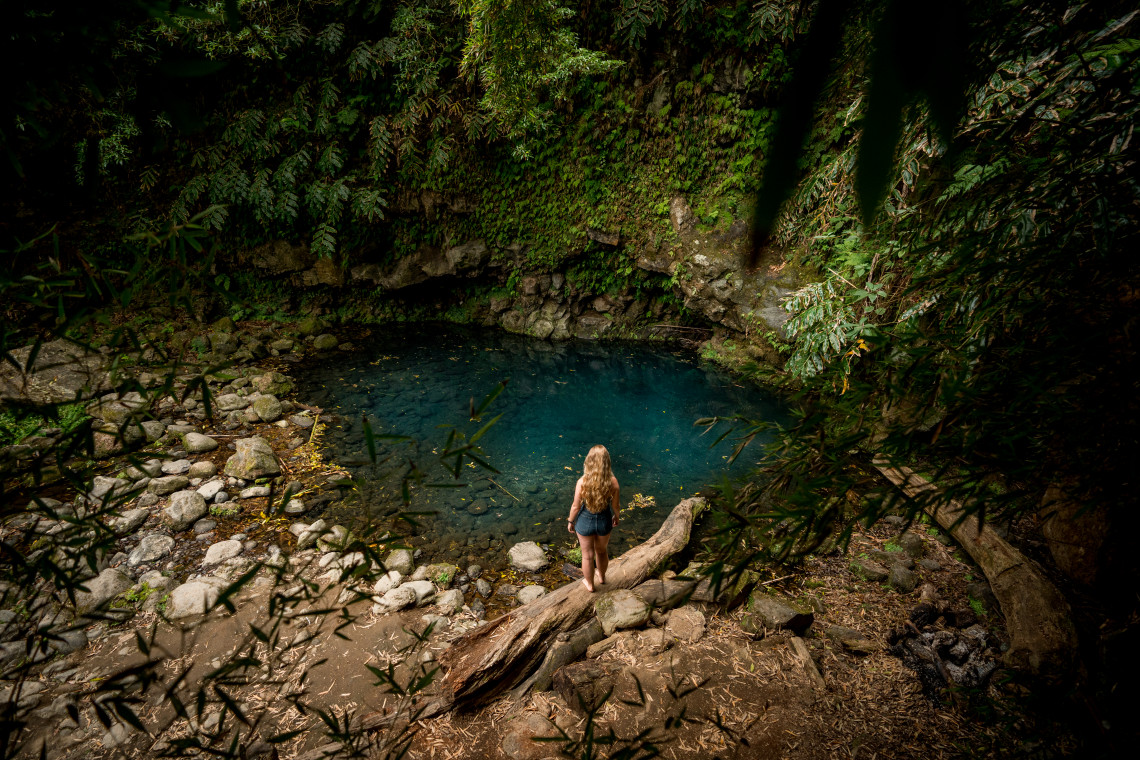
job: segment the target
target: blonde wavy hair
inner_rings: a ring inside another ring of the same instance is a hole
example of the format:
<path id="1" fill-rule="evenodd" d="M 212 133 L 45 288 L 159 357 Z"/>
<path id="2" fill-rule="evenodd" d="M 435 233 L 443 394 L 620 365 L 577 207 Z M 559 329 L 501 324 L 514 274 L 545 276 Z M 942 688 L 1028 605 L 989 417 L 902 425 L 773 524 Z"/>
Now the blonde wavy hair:
<path id="1" fill-rule="evenodd" d="M 595 445 L 590 450 L 585 458 L 582 485 L 582 494 L 586 509 L 595 515 L 609 509 L 612 498 L 612 481 L 613 477 L 610 456 L 608 450 L 602 445 Z"/>

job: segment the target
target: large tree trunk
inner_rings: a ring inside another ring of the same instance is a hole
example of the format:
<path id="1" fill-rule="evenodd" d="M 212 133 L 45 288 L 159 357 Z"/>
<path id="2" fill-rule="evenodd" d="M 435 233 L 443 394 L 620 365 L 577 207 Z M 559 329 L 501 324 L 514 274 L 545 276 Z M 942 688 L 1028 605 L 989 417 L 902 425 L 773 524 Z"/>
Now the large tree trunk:
<path id="1" fill-rule="evenodd" d="M 455 707 L 472 706 L 486 701 L 521 682 L 537 668 L 561 634 L 567 634 L 585 623 L 593 613 L 597 593 L 591 593 L 579 582 L 570 583 L 459 638 L 439 659 L 445 676 L 439 681 L 441 699 Z M 653 537 L 610 562 L 605 590 L 634 587 L 646 579 L 669 558 L 688 543 L 693 519 L 708 506 L 704 499 L 692 498 L 679 502 Z"/>
<path id="2" fill-rule="evenodd" d="M 1008 665 L 1052 678 L 1063 678 L 1072 673 L 1076 665 L 1077 638 L 1068 603 L 1055 586 L 1021 554 L 956 501 L 942 497 L 936 486 L 906 467 L 892 467 L 884 460 L 876 459 L 874 463 L 877 469 L 908 496 L 920 502 L 928 514 L 953 536 L 984 572 L 1005 616 L 1011 644 L 1005 658 Z"/>

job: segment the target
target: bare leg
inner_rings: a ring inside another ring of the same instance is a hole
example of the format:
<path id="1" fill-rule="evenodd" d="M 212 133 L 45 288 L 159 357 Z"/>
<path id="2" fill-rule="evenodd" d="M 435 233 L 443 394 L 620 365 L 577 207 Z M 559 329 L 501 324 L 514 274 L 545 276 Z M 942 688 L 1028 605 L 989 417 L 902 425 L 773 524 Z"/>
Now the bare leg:
<path id="1" fill-rule="evenodd" d="M 605 578 L 609 560 L 608 553 L 608 545 L 611 534 L 594 536 L 594 561 L 596 565 L 601 584 L 605 584 Z"/>
<path id="2" fill-rule="evenodd" d="M 594 577 L 595 542 L 596 536 L 584 536 L 580 534 L 576 534 L 580 544 L 582 555 L 583 584 L 590 592 L 594 591 L 593 577 Z"/>

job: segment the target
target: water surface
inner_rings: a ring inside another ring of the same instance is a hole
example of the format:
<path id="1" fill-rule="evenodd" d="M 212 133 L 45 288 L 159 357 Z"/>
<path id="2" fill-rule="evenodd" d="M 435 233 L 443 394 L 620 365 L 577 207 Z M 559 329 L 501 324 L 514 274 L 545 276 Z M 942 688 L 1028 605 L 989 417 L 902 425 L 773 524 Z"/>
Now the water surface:
<path id="1" fill-rule="evenodd" d="M 700 417 L 739 414 L 770 420 L 783 415 L 776 399 L 700 361 L 690 352 L 658 345 L 580 341 L 552 343 L 500 332 L 437 325 L 393 328 L 357 345 L 363 349 L 297 373 L 303 395 L 338 416 L 325 437 L 340 461 L 363 483 L 362 496 L 368 508 L 382 513 L 399 507 L 399 480 L 413 465 L 432 483 L 456 483 L 439 459 L 451 428 L 471 435 L 498 414 L 501 418 L 477 443 L 499 475 L 464 460 L 460 488 L 416 488 L 412 508 L 433 513 L 420 530 L 440 555 L 460 560 L 476 552 L 523 540 L 563 543 L 574 538 L 565 528 L 573 491 L 588 449 L 599 442 L 609 449 L 621 488 L 623 520 L 612 542 L 618 552 L 650 535 L 677 501 L 750 466 L 747 455 L 728 467 L 729 445 L 710 446 L 713 438 L 692 424 Z M 376 433 L 409 436 L 409 441 L 380 441 L 378 466 L 371 465 L 360 420 L 364 415 Z M 469 410 L 505 379 L 506 387 L 477 422 L 469 421 Z"/>

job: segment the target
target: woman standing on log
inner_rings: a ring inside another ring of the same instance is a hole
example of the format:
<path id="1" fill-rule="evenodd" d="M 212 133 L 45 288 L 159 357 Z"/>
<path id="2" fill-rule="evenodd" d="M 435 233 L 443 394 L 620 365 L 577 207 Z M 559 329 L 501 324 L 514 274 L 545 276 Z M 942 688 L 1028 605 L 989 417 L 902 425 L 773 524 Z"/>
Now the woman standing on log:
<path id="1" fill-rule="evenodd" d="M 576 533 L 581 547 L 583 577 L 582 582 L 590 592 L 594 592 L 594 573 L 596 565 L 600 585 L 604 583 L 609 560 L 608 547 L 611 531 L 619 522 L 620 501 L 618 479 L 613 475 L 609 451 L 603 445 L 594 445 L 586 456 L 583 475 L 577 482 L 568 522 L 568 531 Z"/>

